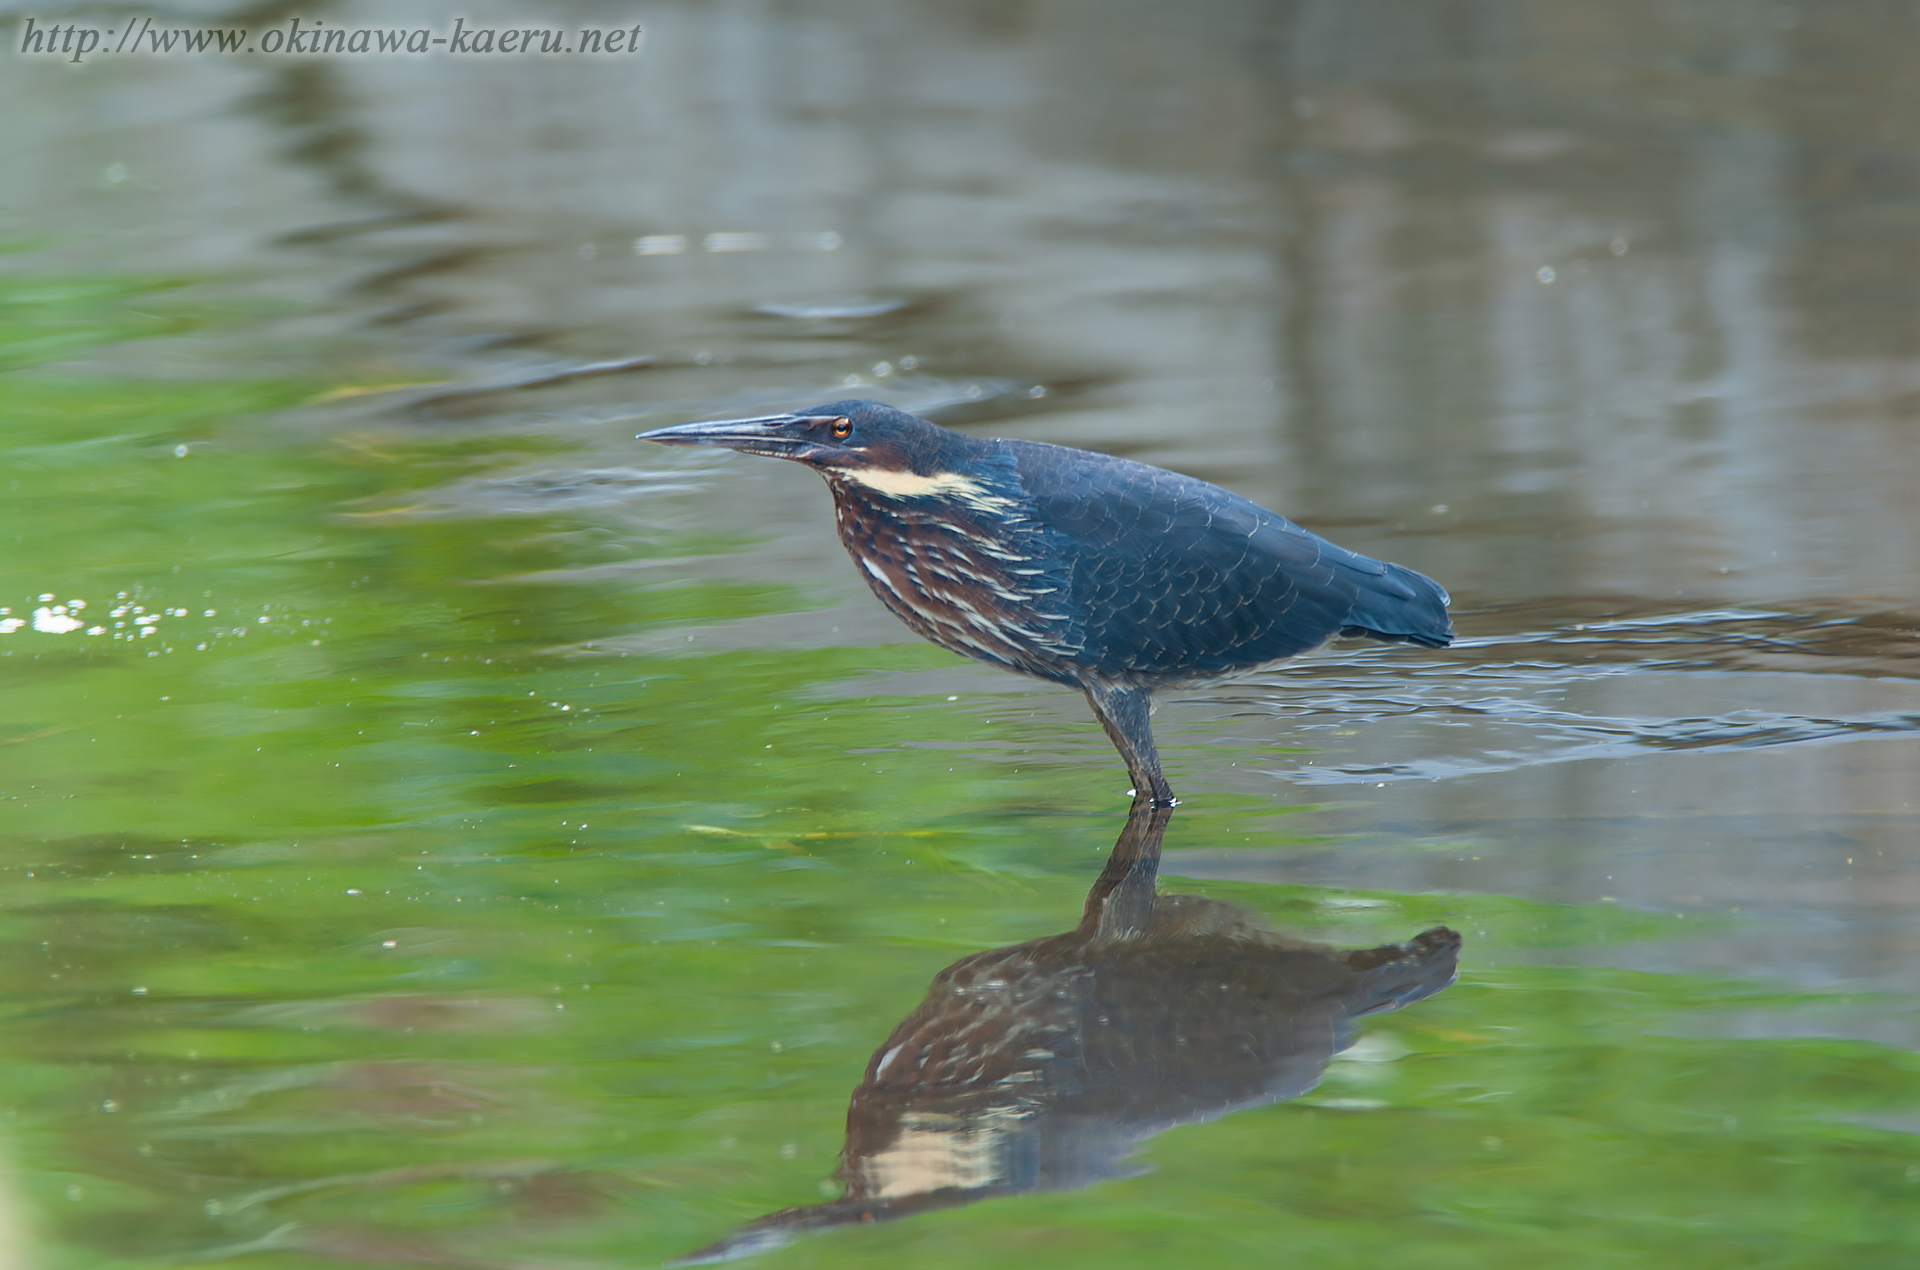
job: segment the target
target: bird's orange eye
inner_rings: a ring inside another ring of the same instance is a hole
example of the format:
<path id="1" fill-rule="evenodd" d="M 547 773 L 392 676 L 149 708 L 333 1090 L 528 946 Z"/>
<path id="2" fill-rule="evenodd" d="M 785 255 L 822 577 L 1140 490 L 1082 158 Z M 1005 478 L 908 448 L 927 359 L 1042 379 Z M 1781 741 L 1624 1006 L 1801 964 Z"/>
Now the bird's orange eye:
<path id="1" fill-rule="evenodd" d="M 849 420 L 842 418 L 834 421 L 830 428 L 833 438 L 843 440 L 850 436 L 852 430 L 852 426 Z"/>

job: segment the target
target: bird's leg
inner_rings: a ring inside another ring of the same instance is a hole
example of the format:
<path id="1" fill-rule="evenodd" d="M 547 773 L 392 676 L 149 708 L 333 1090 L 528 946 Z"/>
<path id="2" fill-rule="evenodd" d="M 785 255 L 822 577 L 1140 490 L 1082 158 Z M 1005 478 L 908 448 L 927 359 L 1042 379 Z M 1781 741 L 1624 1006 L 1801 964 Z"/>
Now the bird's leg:
<path id="1" fill-rule="evenodd" d="M 1119 686 L 1093 685 L 1082 688 L 1091 707 L 1125 762 L 1133 782 L 1136 799 L 1145 799 L 1155 806 L 1174 806 L 1174 793 L 1162 773 L 1150 726 L 1151 696 L 1149 691 Z"/>

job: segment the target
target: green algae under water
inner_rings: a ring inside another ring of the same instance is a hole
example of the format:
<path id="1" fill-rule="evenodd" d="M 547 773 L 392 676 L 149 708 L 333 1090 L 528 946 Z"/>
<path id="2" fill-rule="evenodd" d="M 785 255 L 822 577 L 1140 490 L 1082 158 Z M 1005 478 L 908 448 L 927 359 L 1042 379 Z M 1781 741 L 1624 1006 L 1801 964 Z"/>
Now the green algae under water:
<path id="1" fill-rule="evenodd" d="M 15 277 L 0 284 L 0 599 L 16 622 L 0 643 L 0 1178 L 31 1264 L 45 1267 L 653 1264 L 707 1243 L 761 1213 L 829 1195 L 850 1092 L 871 1053 L 943 966 L 969 953 L 1069 928 L 1121 820 L 1112 755 L 1082 726 L 1051 766 L 1019 769 L 925 742 L 997 736 L 978 702 L 862 692 L 863 678 L 952 664 L 913 645 L 664 652 L 633 635 L 805 606 L 796 588 L 665 567 L 586 587 L 539 576 L 611 561 L 700 561 L 741 547 L 662 519 L 645 533 L 576 514 L 421 512 L 423 493 L 567 444 L 537 430 L 379 435 L 301 422 L 327 383 L 79 375 L 44 364 L 117 341 L 224 323 L 138 281 Z M 1911 1266 L 1920 1254 L 1920 1145 L 1920 1058 L 1892 1047 L 1818 1036 L 1821 1011 L 1874 1003 L 1732 979 L 1553 963 L 1555 951 L 1649 944 L 1710 923 L 1607 905 L 1556 906 L 1485 894 L 1421 895 L 1169 879 L 1161 888 L 1234 900 L 1296 933 L 1349 946 L 1398 940 L 1443 922 L 1466 936 L 1458 985 L 1377 1021 L 1309 1096 L 1175 1129 L 1145 1144 L 1139 1176 L 808 1238 L 763 1258 L 765 1266 L 1232 1265 L 1287 1260 L 1329 1266 Z M 1175 816 L 1168 847 L 1287 842 L 1284 810 L 1223 799 Z M 1776 1021 L 1766 1038 L 1735 1036 L 1756 1013 Z"/>

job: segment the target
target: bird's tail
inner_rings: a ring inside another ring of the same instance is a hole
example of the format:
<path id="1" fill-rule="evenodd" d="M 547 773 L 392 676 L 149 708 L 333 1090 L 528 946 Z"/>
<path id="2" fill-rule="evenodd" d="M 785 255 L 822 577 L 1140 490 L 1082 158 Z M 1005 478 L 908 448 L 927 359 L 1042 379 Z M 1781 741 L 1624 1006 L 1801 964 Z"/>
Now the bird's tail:
<path id="1" fill-rule="evenodd" d="M 1412 643 L 1429 647 L 1447 647 L 1455 636 L 1447 612 L 1449 596 L 1436 582 L 1415 571 L 1386 562 L 1382 573 L 1362 579 L 1360 594 L 1339 633 L 1343 636 L 1364 636 L 1384 641 Z"/>

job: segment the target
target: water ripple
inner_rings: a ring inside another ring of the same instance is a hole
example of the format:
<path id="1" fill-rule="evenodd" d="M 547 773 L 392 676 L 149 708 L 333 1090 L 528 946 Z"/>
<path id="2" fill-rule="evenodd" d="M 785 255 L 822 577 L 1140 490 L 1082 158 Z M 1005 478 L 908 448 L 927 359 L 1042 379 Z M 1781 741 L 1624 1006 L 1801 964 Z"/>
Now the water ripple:
<path id="1" fill-rule="evenodd" d="M 1300 784 L 1349 784 L 1411 779 L 1431 780 L 1546 764 L 1617 758 L 1654 751 L 1734 751 L 1920 733 L 1920 648 L 1915 619 L 1904 614 L 1810 615 L 1735 608 L 1583 621 L 1554 628 L 1465 638 L 1445 654 L 1409 657 L 1401 650 L 1343 647 L 1245 682 L 1253 691 L 1205 699 L 1242 708 L 1235 717 L 1286 717 L 1292 733 L 1319 752 L 1275 773 Z M 1391 720 L 1391 738 L 1372 726 Z M 1378 744 L 1381 761 L 1365 752 Z"/>

